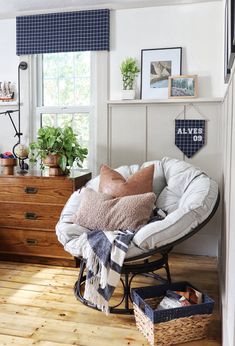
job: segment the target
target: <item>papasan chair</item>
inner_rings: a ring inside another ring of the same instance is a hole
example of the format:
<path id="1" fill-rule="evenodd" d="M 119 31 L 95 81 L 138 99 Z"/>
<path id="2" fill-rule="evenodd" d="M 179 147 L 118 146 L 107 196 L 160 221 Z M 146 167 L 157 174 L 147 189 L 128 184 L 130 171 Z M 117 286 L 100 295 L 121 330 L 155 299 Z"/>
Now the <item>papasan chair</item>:
<path id="1" fill-rule="evenodd" d="M 219 192 L 217 183 L 210 178 L 201 170 L 186 162 L 165 157 L 161 160 L 146 162 L 140 167 L 139 165 L 123 166 L 116 169 L 126 179 L 143 167 L 154 164 L 154 169 L 153 190 L 157 197 L 156 206 L 161 209 L 167 212 L 167 216 L 163 220 L 150 223 L 142 227 L 135 235 L 129 247 L 122 270 L 122 276 L 121 280 L 123 287 L 123 295 L 120 303 L 110 308 L 110 313 L 133 313 L 133 309 L 130 307 L 131 295 L 131 284 L 134 277 L 138 274 L 155 277 L 155 279 L 171 283 L 171 277 L 168 262 L 168 255 L 175 245 L 179 244 L 199 231 L 211 218 L 214 214 L 219 204 Z M 79 207 L 79 198 L 80 191 L 76 191 L 70 197 L 63 210 L 59 221 L 56 227 L 56 232 L 58 239 L 63 245 L 65 250 L 74 256 L 80 268 L 78 279 L 74 289 L 76 297 L 82 302 L 90 307 L 95 307 L 88 301 L 84 299 L 82 292 L 82 288 L 86 278 L 85 272 L 86 268 L 86 263 L 82 258 L 78 258 L 76 250 L 80 235 L 85 232 L 91 231 L 76 224 L 71 223 L 71 217 Z M 99 186 L 99 176 L 87 182 L 87 187 L 97 191 Z M 155 271 L 165 268 L 167 279 L 161 278 Z M 120 305 L 124 302 L 124 307 L 120 309 Z"/>

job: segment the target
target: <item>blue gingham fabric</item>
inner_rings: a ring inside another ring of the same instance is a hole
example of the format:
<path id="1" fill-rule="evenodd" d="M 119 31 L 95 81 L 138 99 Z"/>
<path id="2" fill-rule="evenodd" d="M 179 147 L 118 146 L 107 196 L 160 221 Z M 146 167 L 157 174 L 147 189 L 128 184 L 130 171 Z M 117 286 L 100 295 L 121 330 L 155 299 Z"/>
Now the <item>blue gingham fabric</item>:
<path id="1" fill-rule="evenodd" d="M 205 142 L 205 120 L 192 120 L 194 119 L 187 120 L 183 119 L 185 120 L 176 119 L 175 122 L 175 145 L 189 158 L 190 158 L 200 149 L 204 146 Z"/>
<path id="2" fill-rule="evenodd" d="M 78 51 L 88 51 L 109 50 L 110 11 L 107 9 L 103 9 L 99 10 L 94 10 L 74 12 L 68 12 L 44 14 L 37 15 L 23 16 L 16 17 L 16 54 L 19 55 L 33 54 Z"/>
<path id="3" fill-rule="evenodd" d="M 78 254 L 78 256 L 86 260 L 86 269 L 87 271 L 85 285 L 84 298 L 94 306 L 108 314 L 109 310 L 108 303 L 114 291 L 120 280 L 123 265 L 128 248 L 134 236 L 135 231 L 125 230 L 106 231 L 98 230 L 94 230 L 90 232 L 85 232 L 80 235 L 76 250 Z"/>

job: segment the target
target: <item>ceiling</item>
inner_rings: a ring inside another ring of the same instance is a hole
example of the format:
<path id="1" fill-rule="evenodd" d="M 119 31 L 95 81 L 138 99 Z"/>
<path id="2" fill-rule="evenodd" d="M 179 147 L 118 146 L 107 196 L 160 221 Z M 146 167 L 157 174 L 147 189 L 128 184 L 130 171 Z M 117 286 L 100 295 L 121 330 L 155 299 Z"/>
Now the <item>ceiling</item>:
<path id="1" fill-rule="evenodd" d="M 0 0 L 0 18 L 6 18 L 13 17 L 17 15 L 21 15 L 37 13 L 53 12 L 64 11 L 64 10 L 68 11 L 98 8 L 123 9 L 126 8 L 145 7 L 154 6 L 173 5 L 191 3 L 205 2 L 214 1 L 222 1 L 220 0 L 9 0 Z"/>

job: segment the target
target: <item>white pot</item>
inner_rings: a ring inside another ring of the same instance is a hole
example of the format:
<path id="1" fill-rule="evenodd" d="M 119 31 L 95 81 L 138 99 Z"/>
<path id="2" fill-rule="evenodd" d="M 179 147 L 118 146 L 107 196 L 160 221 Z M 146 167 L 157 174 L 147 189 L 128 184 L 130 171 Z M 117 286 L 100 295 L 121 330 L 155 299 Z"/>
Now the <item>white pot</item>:
<path id="1" fill-rule="evenodd" d="M 135 90 L 122 90 L 122 99 L 125 100 L 130 100 L 135 99 Z"/>

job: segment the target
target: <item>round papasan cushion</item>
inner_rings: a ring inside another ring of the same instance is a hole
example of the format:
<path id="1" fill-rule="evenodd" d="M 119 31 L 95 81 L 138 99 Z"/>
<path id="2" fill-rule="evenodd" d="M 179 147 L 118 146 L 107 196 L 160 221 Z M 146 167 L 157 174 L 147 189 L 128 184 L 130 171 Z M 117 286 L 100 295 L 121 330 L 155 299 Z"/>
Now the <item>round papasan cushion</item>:
<path id="1" fill-rule="evenodd" d="M 143 254 L 160 247 L 171 243 L 183 237 L 204 221 L 211 213 L 218 197 L 218 187 L 217 183 L 207 176 L 204 172 L 190 164 L 176 159 L 171 159 L 166 157 L 158 161 L 150 161 L 145 163 L 141 166 L 137 165 L 126 166 L 122 166 L 116 169 L 126 179 L 140 169 L 149 165 L 154 164 L 154 169 L 153 190 L 157 197 L 157 207 L 166 211 L 167 215 L 165 219 L 147 224 L 137 231 L 129 247 L 126 257 L 128 259 Z M 67 202 L 63 210 L 59 221 L 56 227 L 56 232 L 58 239 L 62 244 L 67 252 L 76 257 L 78 254 L 76 250 L 80 235 L 85 232 L 91 232 L 91 231 L 79 225 L 71 223 L 71 219 L 79 207 L 81 197 L 80 191 L 76 191 L 71 196 Z M 99 182 L 99 175 L 97 177 L 89 181 L 86 186 L 98 192 Z"/>

